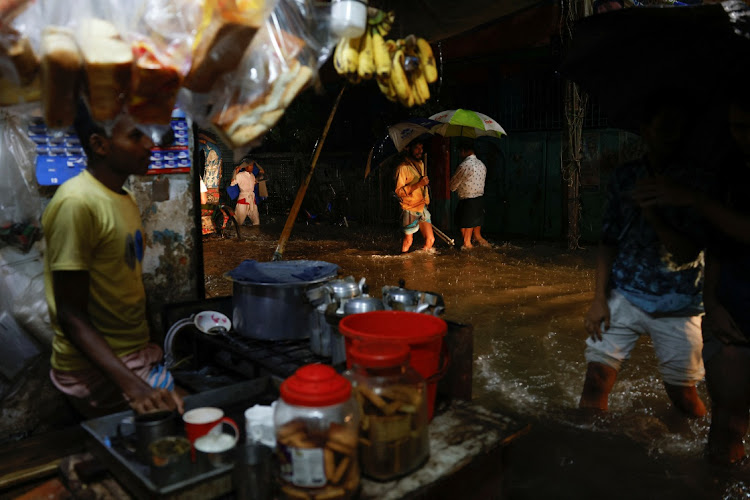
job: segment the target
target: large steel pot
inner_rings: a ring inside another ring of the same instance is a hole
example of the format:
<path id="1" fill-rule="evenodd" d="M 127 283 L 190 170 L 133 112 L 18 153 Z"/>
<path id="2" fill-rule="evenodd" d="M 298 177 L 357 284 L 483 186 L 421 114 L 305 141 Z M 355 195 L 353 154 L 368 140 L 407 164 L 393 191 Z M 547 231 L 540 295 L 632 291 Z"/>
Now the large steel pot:
<path id="1" fill-rule="evenodd" d="M 333 277 L 311 281 L 288 283 L 252 283 L 233 280 L 233 316 L 232 323 L 235 331 L 242 336 L 263 340 L 290 340 L 309 338 L 311 324 L 315 319 L 315 309 L 307 297 L 307 290 L 329 280 Z"/>

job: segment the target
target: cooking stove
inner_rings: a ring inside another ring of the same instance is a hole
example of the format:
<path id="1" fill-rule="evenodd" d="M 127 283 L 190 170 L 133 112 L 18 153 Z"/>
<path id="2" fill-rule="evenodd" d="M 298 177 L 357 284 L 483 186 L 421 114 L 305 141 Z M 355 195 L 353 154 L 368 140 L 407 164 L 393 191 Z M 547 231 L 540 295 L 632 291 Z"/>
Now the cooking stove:
<path id="1" fill-rule="evenodd" d="M 312 363 L 322 363 L 331 365 L 340 372 L 345 369 L 345 362 L 333 364 L 332 358 L 317 354 L 310 349 L 310 339 L 290 340 L 259 340 L 243 336 L 232 330 L 223 335 L 208 335 L 201 332 L 191 323 L 177 333 L 172 344 L 172 354 L 175 362 L 171 370 L 178 384 L 194 393 L 210 390 L 244 381 L 268 376 L 277 384 L 291 375 L 300 367 Z M 438 383 L 438 402 L 447 402 L 453 399 L 471 400 L 473 361 L 473 327 L 447 320 L 448 330 L 445 340 L 450 357 L 447 371 Z M 202 311 L 210 310 L 220 312 L 232 318 L 232 296 L 223 297 L 166 305 L 162 315 L 162 325 L 173 325 Z"/>
<path id="2" fill-rule="evenodd" d="M 300 367 L 312 363 L 331 364 L 331 358 L 319 355 L 311 351 L 309 339 L 291 340 L 260 340 L 242 336 L 233 330 L 219 335 L 208 335 L 201 332 L 192 324 L 188 324 L 177 332 L 172 343 L 172 354 L 175 360 L 171 370 L 178 384 L 193 392 L 200 392 L 250 379 L 267 376 L 279 382 L 291 375 Z M 172 325 L 180 320 L 206 310 L 218 311 L 232 318 L 232 296 L 166 305 L 163 315 L 164 324 Z"/>

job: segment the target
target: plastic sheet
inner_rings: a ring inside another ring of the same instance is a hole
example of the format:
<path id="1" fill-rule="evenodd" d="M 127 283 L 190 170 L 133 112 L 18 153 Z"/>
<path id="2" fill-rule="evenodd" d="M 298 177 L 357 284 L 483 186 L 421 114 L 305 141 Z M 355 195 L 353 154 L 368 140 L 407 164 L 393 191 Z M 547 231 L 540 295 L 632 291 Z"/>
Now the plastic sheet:
<path id="1" fill-rule="evenodd" d="M 35 163 L 35 145 L 26 132 L 26 119 L 16 113 L 7 111 L 0 111 L 0 134 L 3 146 L 0 150 L 0 244 L 10 244 L 27 252 L 39 235 L 39 220 L 41 212 L 41 200 L 34 177 Z"/>
<path id="2" fill-rule="evenodd" d="M 339 269 L 338 265 L 322 261 L 299 260 L 295 261 L 261 262 L 253 260 L 245 260 L 237 267 L 226 274 L 235 281 L 254 284 L 295 283 L 315 281 L 335 276 Z"/>

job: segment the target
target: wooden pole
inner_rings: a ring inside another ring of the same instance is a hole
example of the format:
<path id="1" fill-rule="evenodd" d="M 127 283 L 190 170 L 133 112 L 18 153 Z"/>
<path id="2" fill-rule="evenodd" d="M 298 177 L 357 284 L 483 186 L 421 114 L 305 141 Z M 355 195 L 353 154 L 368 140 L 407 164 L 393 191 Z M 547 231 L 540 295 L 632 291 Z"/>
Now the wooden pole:
<path id="1" fill-rule="evenodd" d="M 309 171 L 299 189 L 292 207 L 288 216 L 278 244 L 273 256 L 273 261 L 279 261 L 283 259 L 283 253 L 286 243 L 290 236 L 296 218 L 310 182 L 321 151 L 335 114 L 339 105 L 342 96 L 347 85 L 343 85 L 335 101 L 323 131 L 316 147 Z"/>

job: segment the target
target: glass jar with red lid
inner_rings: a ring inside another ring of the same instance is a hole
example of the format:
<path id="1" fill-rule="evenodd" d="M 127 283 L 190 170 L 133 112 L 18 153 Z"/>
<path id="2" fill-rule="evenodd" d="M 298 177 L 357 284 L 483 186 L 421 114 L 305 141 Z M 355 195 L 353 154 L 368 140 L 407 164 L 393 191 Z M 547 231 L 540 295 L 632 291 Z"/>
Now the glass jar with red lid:
<path id="1" fill-rule="evenodd" d="M 283 498 L 296 499 L 325 498 L 335 500 L 352 498 L 360 487 L 360 468 L 358 458 L 358 444 L 359 410 L 352 394 L 351 382 L 327 364 L 310 364 L 300 368 L 280 385 L 280 398 L 275 406 L 274 421 L 280 470 L 281 493 Z"/>
<path id="2" fill-rule="evenodd" d="M 428 416 L 425 379 L 409 365 L 410 348 L 406 344 L 391 342 L 364 342 L 353 346 L 347 353 L 352 368 L 343 374 L 351 380 L 356 400 L 360 407 L 361 418 L 359 439 L 362 474 L 377 480 L 386 481 L 408 474 L 423 465 L 429 457 Z"/>

